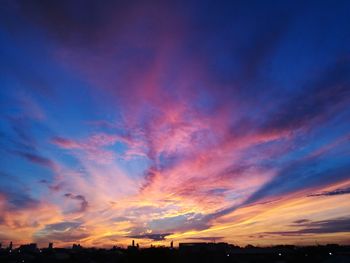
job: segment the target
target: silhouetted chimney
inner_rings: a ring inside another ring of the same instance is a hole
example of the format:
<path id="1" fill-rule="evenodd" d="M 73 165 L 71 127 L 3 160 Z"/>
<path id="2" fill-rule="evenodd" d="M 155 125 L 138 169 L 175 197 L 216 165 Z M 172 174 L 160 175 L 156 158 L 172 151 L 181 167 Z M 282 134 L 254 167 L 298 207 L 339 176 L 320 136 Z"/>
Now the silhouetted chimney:
<path id="1" fill-rule="evenodd" d="M 132 240 L 132 247 L 135 247 L 135 242 L 136 241 Z"/>
<path id="2" fill-rule="evenodd" d="M 10 250 L 12 250 L 13 246 L 13 245 L 12 241 L 11 241 L 8 248 Z"/>
<path id="3" fill-rule="evenodd" d="M 171 241 L 170 246 L 172 249 L 173 247 L 173 241 Z"/>
<path id="4" fill-rule="evenodd" d="M 53 243 L 49 243 L 48 249 L 53 249 Z"/>

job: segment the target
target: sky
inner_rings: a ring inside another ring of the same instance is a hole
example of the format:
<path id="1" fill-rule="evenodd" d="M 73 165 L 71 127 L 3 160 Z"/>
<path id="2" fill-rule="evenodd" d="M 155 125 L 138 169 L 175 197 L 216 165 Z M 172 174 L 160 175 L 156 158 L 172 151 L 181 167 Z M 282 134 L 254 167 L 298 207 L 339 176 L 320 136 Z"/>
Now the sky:
<path id="1" fill-rule="evenodd" d="M 16 245 L 33 242 L 45 247 L 50 242 L 63 247 L 78 243 L 84 246 L 105 247 L 129 245 L 133 239 L 142 246 L 177 244 L 181 242 L 227 242 L 242 246 L 249 244 L 264 246 L 279 244 L 350 244 L 350 1 L 106 1 L 29 1 L 1 0 L 0 7 L 0 243 L 6 245 L 11 241 Z"/>

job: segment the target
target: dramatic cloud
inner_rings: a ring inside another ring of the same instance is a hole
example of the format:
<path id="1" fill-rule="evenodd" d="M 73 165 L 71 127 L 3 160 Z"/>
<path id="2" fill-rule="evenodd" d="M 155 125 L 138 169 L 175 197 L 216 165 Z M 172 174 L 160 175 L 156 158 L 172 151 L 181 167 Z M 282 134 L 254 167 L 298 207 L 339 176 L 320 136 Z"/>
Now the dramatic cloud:
<path id="1" fill-rule="evenodd" d="M 131 238 L 139 239 L 139 245 L 164 244 L 170 239 L 176 242 L 217 239 L 223 242 L 250 244 L 298 243 L 297 234 L 302 235 L 305 245 L 315 241 L 348 243 L 346 236 L 350 207 L 348 200 L 350 176 L 349 152 L 350 146 L 350 71 L 349 2 L 336 0 L 332 5 L 318 2 L 313 3 L 256 1 L 172 1 L 63 1 L 51 2 L 6 1 L 0 9 L 1 71 L 4 77 L 0 81 L 0 167 L 0 242 L 11 239 L 17 243 L 34 241 L 43 244 L 53 241 L 59 246 L 67 246 L 78 242 L 86 246 L 128 245 Z"/>

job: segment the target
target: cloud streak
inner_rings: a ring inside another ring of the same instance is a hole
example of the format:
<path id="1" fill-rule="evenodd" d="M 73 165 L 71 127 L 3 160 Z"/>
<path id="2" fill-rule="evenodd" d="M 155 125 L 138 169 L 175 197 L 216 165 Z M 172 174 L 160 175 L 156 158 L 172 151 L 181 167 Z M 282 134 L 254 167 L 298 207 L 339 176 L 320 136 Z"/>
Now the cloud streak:
<path id="1" fill-rule="evenodd" d="M 308 195 L 309 197 L 326 196 L 332 196 L 339 195 L 350 194 L 350 187 L 348 188 L 342 188 L 329 191 L 326 191 L 318 193 Z"/>
<path id="2" fill-rule="evenodd" d="M 331 233 L 346 232 L 350 232 L 350 222 L 349 218 L 338 218 L 338 219 L 318 221 L 312 222 L 306 221 L 296 223 L 295 226 L 302 227 L 302 229 L 293 231 L 270 232 L 266 232 L 266 234 L 281 235 L 298 235 L 303 235 L 322 234 Z"/>

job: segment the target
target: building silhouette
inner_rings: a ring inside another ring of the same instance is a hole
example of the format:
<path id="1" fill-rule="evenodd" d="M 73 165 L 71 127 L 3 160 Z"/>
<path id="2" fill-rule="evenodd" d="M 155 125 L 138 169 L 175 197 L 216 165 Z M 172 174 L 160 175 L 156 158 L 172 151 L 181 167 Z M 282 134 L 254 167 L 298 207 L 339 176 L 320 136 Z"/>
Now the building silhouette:
<path id="1" fill-rule="evenodd" d="M 18 249 L 8 250 L 9 247 L 13 248 L 12 242 L 6 249 L 0 249 L 0 263 L 12 262 L 41 263 L 47 262 L 58 263 L 69 263 L 73 262 L 80 263 L 92 262 L 99 263 L 110 263 L 114 262 L 125 263 L 153 262 L 186 263 L 211 263 L 215 262 L 232 263 L 245 263 L 249 262 L 270 263 L 284 262 L 287 263 L 295 262 L 304 263 L 314 262 L 333 263 L 350 262 L 350 246 L 342 246 L 334 244 L 300 247 L 289 245 L 279 245 L 268 247 L 259 247 L 251 246 L 241 247 L 222 242 L 218 243 L 210 242 L 180 243 L 178 248 L 174 248 L 173 240 L 170 243 L 170 247 L 160 246 L 143 247 L 139 248 L 137 243 L 134 241 L 129 244 L 128 249 L 114 247 L 110 249 L 100 248 L 84 248 L 79 244 L 75 244 L 70 248 L 57 248 L 53 249 L 53 243 L 50 243 L 47 249 L 40 250 L 35 243 L 21 245 Z"/>
<path id="2" fill-rule="evenodd" d="M 209 243 L 203 242 L 195 242 L 193 243 L 179 243 L 179 248 L 180 252 L 191 253 L 196 253 L 206 251 L 212 251 L 210 252 L 219 251 L 224 252 L 230 250 L 232 245 L 230 245 L 227 243 L 222 242 L 218 243 L 212 243 L 214 242 Z"/>
<path id="3" fill-rule="evenodd" d="M 73 244 L 72 247 L 73 250 L 81 250 L 82 248 L 83 247 L 79 244 Z"/>
<path id="4" fill-rule="evenodd" d="M 138 243 L 135 247 L 135 240 L 132 240 L 132 243 L 130 247 L 129 245 L 127 249 L 130 251 L 137 251 L 139 249 L 139 245 Z"/>
<path id="5" fill-rule="evenodd" d="M 38 252 L 39 250 L 36 243 L 32 243 L 28 244 L 20 245 L 20 247 L 18 248 L 22 253 L 27 252 L 27 253 L 34 252 Z"/>

